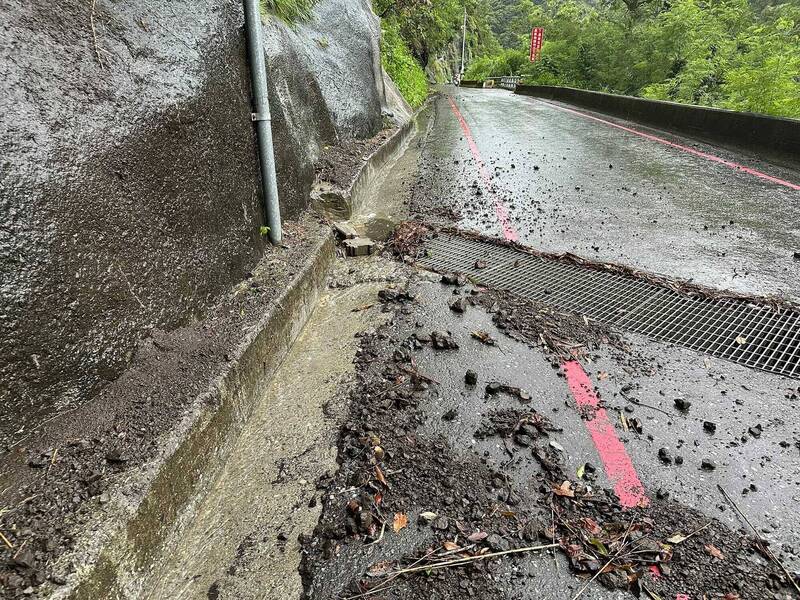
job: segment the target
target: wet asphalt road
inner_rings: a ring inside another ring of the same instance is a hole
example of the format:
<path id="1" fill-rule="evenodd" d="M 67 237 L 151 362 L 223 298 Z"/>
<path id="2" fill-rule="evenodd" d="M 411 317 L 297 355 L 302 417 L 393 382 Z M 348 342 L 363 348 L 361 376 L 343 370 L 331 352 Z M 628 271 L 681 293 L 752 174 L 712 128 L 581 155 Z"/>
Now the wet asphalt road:
<path id="1" fill-rule="evenodd" d="M 500 91 L 447 89 L 434 106 L 435 119 L 423 155 L 420 178 L 431 197 L 449 199 L 460 215 L 459 226 L 499 237 L 504 233 L 494 202 L 499 198 L 521 243 L 548 251 L 571 252 L 594 259 L 613 261 L 711 286 L 754 294 L 781 294 L 800 299 L 800 262 L 792 258 L 800 245 L 800 192 L 582 117 L 537 100 Z M 633 353 L 653 368 L 646 372 L 626 367 L 601 350 L 585 368 L 614 419 L 626 410 L 621 388 L 631 386 L 630 395 L 655 408 L 635 407 L 645 429 L 641 435 L 616 427 L 648 495 L 665 494 L 736 529 L 747 527 L 720 495 L 717 485 L 723 486 L 792 568 L 800 568 L 800 403 L 800 382 L 749 369 L 676 346 L 628 335 Z M 565 384 L 535 351 L 507 341 L 503 353 L 482 349 L 469 359 L 483 376 L 528 389 L 543 410 L 557 411 L 569 437 L 563 445 L 573 470 L 586 461 L 598 462 L 596 451 Z M 800 173 L 748 157 L 628 123 L 632 127 L 729 160 L 792 183 L 800 183 Z M 480 399 L 465 397 L 457 383 L 464 366 L 462 360 L 449 366 L 433 356 L 423 363 L 443 382 L 452 369 L 452 406 L 445 401 L 436 408 L 442 413 L 457 405 L 464 420 L 480 413 Z M 451 97 L 463 116 L 491 180 L 487 187 L 470 149 L 469 140 L 450 105 Z M 437 323 L 458 332 L 458 319 L 434 301 Z M 683 465 L 664 465 L 658 458 L 659 447 L 685 459 Z M 676 397 L 692 401 L 690 412 L 681 415 L 672 404 Z M 714 472 L 702 471 L 699 464 L 707 457 L 718 465 Z M 702 428 L 705 419 L 718 425 L 713 435 Z M 476 316 L 487 331 L 495 331 L 489 320 Z M 757 438 L 747 429 L 760 425 L 764 432 Z M 465 421 L 461 439 L 476 425 Z"/>
<path id="2" fill-rule="evenodd" d="M 721 484 L 791 570 L 800 570 L 800 450 L 793 444 L 800 439 L 800 401 L 785 398 L 790 389 L 797 390 L 800 382 L 749 369 L 672 345 L 655 342 L 638 335 L 629 335 L 630 356 L 635 357 L 638 369 L 620 361 L 608 345 L 601 348 L 584 364 L 644 487 L 645 497 L 653 498 L 665 495 L 736 530 L 748 528 L 716 488 Z M 453 354 L 426 350 L 417 359 L 423 371 L 441 383 L 441 395 L 424 407 L 428 434 L 445 436 L 453 447 L 476 452 L 499 470 L 506 459 L 506 447 L 496 438 L 476 440 L 474 434 L 487 410 L 498 407 L 498 400 L 483 393 L 485 382 L 498 381 L 524 389 L 534 398 L 532 406 L 565 431 L 557 437 L 564 450 L 565 472 L 574 474 L 586 462 L 603 465 L 587 428 L 563 377 L 559 377 L 541 351 L 507 338 L 483 310 L 473 309 L 459 316 L 448 309 L 450 288 L 427 284 L 419 288 L 420 320 L 451 332 L 463 351 Z M 534 583 L 525 585 L 519 598 L 562 598 L 576 583 L 544 557 L 531 558 L 531 568 L 542 575 Z M 530 457 L 513 472 L 513 487 L 523 495 L 539 468 Z M 642 434 L 623 430 L 618 419 L 621 414 L 641 420 Z M 499 347 L 486 346 L 471 338 L 470 331 L 483 330 L 499 341 Z M 588 597 L 600 600 L 626 597 L 594 584 Z M 479 373 L 479 383 L 474 389 L 465 389 L 462 375 L 467 367 Z M 664 464 L 658 457 L 659 448 L 667 448 L 672 457 L 681 456 L 684 464 Z M 684 414 L 674 408 L 674 398 L 684 398 L 693 404 Z M 600 467 L 598 485 L 613 489 L 613 483 Z M 711 458 L 718 466 L 711 473 L 700 468 L 702 459 Z M 760 424 L 764 430 L 758 439 L 750 435 L 747 428 Z M 622 388 L 642 404 L 634 407 L 622 397 Z M 718 426 L 714 434 L 703 430 L 703 421 L 712 421 Z M 442 416 L 452 409 L 459 415 L 449 423 Z M 671 600 L 686 591 L 674 589 Z"/>
<path id="3" fill-rule="evenodd" d="M 521 242 L 547 251 L 570 252 L 595 259 L 619 262 L 650 271 L 744 293 L 779 294 L 800 298 L 800 262 L 792 257 L 800 247 L 800 191 L 786 187 L 558 108 L 559 104 L 502 91 L 447 88 L 435 103 L 436 120 L 427 141 L 424 169 L 431 192 L 450 199 L 461 216 L 460 226 L 495 235 L 502 233 L 493 201 L 500 199 Z M 799 171 L 759 161 L 755 158 L 579 109 L 583 112 L 705 152 L 795 184 L 800 184 Z M 486 190 L 462 127 L 450 107 L 451 97 L 468 125 L 489 176 L 493 193 Z"/>

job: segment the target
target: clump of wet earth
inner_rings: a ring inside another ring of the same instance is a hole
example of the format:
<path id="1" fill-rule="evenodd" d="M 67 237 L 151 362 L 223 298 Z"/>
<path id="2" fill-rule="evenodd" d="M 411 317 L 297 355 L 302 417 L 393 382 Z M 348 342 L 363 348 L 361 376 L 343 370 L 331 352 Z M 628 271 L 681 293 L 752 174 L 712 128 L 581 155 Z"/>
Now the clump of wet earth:
<path id="1" fill-rule="evenodd" d="M 448 598 L 541 598 L 529 581 L 549 575 L 542 571 L 541 555 L 569 564 L 573 582 L 555 598 L 592 598 L 599 587 L 650 599 L 685 598 L 761 599 L 797 597 L 786 574 L 769 557 L 765 541 L 729 527 L 662 494 L 635 508 L 623 508 L 614 493 L 598 485 L 598 466 L 586 462 L 575 473 L 565 467 L 558 413 L 541 414 L 535 398 L 522 389 L 500 382 L 479 382 L 481 374 L 465 368 L 463 386 L 481 391 L 489 399 L 475 429 L 462 428 L 455 408 L 435 417 L 431 414 L 446 392 L 428 360 L 429 353 L 465 353 L 464 364 L 470 359 L 453 334 L 417 301 L 417 283 L 408 288 L 387 289 L 380 295 L 385 309 L 395 314 L 384 327 L 363 334 L 357 360 L 358 378 L 350 393 L 349 415 L 339 434 L 339 470 L 318 482 L 324 498 L 323 512 L 315 532 L 303 540 L 304 554 L 302 568 L 306 599 L 349 598 L 413 599 Z M 445 275 L 434 297 L 453 311 L 488 311 L 499 330 L 545 352 L 556 370 L 564 358 L 586 358 L 598 344 L 610 345 L 629 368 L 647 369 L 649 365 L 630 354 L 622 339 L 576 315 L 552 312 L 512 296 L 474 288 L 457 275 Z M 501 351 L 504 343 L 487 332 L 472 332 L 472 337 Z M 491 440 L 500 449 L 494 454 L 474 440 Z"/>

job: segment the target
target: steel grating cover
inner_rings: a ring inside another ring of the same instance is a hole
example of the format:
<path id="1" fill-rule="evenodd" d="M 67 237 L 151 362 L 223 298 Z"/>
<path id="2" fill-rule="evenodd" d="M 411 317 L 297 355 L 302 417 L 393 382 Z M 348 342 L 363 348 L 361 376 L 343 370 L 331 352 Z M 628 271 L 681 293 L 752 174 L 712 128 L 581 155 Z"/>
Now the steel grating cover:
<path id="1" fill-rule="evenodd" d="M 800 312 L 751 303 L 740 299 L 716 299 L 695 297 L 643 280 L 531 255 L 514 249 L 477 240 L 442 234 L 426 242 L 426 255 L 417 261 L 420 266 L 434 271 L 465 273 L 480 284 L 512 292 L 524 297 L 587 316 L 598 321 L 664 341 L 674 343 L 747 366 L 794 378 L 800 378 Z M 486 261 L 486 268 L 475 268 L 476 261 Z"/>

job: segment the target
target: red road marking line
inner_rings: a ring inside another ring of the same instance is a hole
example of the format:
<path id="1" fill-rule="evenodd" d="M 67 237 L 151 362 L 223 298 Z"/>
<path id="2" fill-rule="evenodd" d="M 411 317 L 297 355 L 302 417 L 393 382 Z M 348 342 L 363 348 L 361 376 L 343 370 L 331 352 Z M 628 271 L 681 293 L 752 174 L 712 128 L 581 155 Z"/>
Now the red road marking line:
<path id="1" fill-rule="evenodd" d="M 571 360 L 562 365 L 570 391 L 579 407 L 589 407 L 593 412 L 593 418 L 585 422 L 608 476 L 623 507 L 647 506 L 649 501 L 631 460 L 623 444 L 616 435 L 616 431 L 605 410 L 599 404 L 599 400 L 593 389 L 593 384 L 579 362 Z"/>
<path id="2" fill-rule="evenodd" d="M 494 202 L 496 215 L 501 225 L 504 238 L 510 241 L 518 241 L 518 234 L 511 221 L 507 210 L 501 199 L 493 192 L 492 187 L 491 179 L 470 130 L 469 126 L 452 98 L 448 97 L 452 111 L 458 120 L 466 138 L 470 150 L 473 157 L 477 164 L 480 176 L 483 181 L 488 194 Z"/>
<path id="3" fill-rule="evenodd" d="M 787 187 L 796 191 L 800 191 L 800 185 L 771 176 L 759 171 L 702 151 L 697 150 L 665 139 L 588 114 L 584 112 L 565 107 L 537 98 L 537 100 L 554 108 L 590 119 L 664 145 L 669 146 L 705 159 L 777 184 Z"/>

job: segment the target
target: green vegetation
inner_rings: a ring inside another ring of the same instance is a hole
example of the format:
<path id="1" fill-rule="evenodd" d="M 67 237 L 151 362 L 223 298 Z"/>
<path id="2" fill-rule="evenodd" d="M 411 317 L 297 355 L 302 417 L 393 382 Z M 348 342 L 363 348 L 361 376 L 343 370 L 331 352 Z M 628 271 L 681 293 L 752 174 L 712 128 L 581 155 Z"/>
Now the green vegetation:
<path id="1" fill-rule="evenodd" d="M 544 4 L 535 4 L 530 0 L 493 0 L 491 20 L 496 36 L 507 47 L 486 53 L 470 63 L 465 77 L 479 79 L 494 75 L 521 75 L 530 83 L 560 85 L 783 116 L 800 117 L 800 1 L 740 0 L 605 0 L 592 4 L 579 0 L 552 0 Z M 531 26 L 544 26 L 545 40 L 541 60 L 531 64 L 527 57 Z"/>
<path id="2" fill-rule="evenodd" d="M 397 86 L 403 96 L 412 107 L 419 107 L 427 97 L 428 85 L 424 70 L 411 53 L 410 49 L 401 35 L 397 23 L 392 21 L 382 22 L 381 56 L 383 67 Z"/>
<path id="3" fill-rule="evenodd" d="M 266 14 L 273 14 L 290 25 L 310 18 L 314 7 L 318 0 L 261 0 L 262 11 Z"/>
<path id="4" fill-rule="evenodd" d="M 381 18 L 383 36 L 381 45 L 383 66 L 411 106 L 419 106 L 427 96 L 428 86 L 427 70 L 431 78 L 440 82 L 450 79 L 459 67 L 461 48 L 461 33 L 465 6 L 468 14 L 467 48 L 470 54 L 480 54 L 499 50 L 486 15 L 491 13 L 487 0 L 373 0 L 373 8 Z"/>

